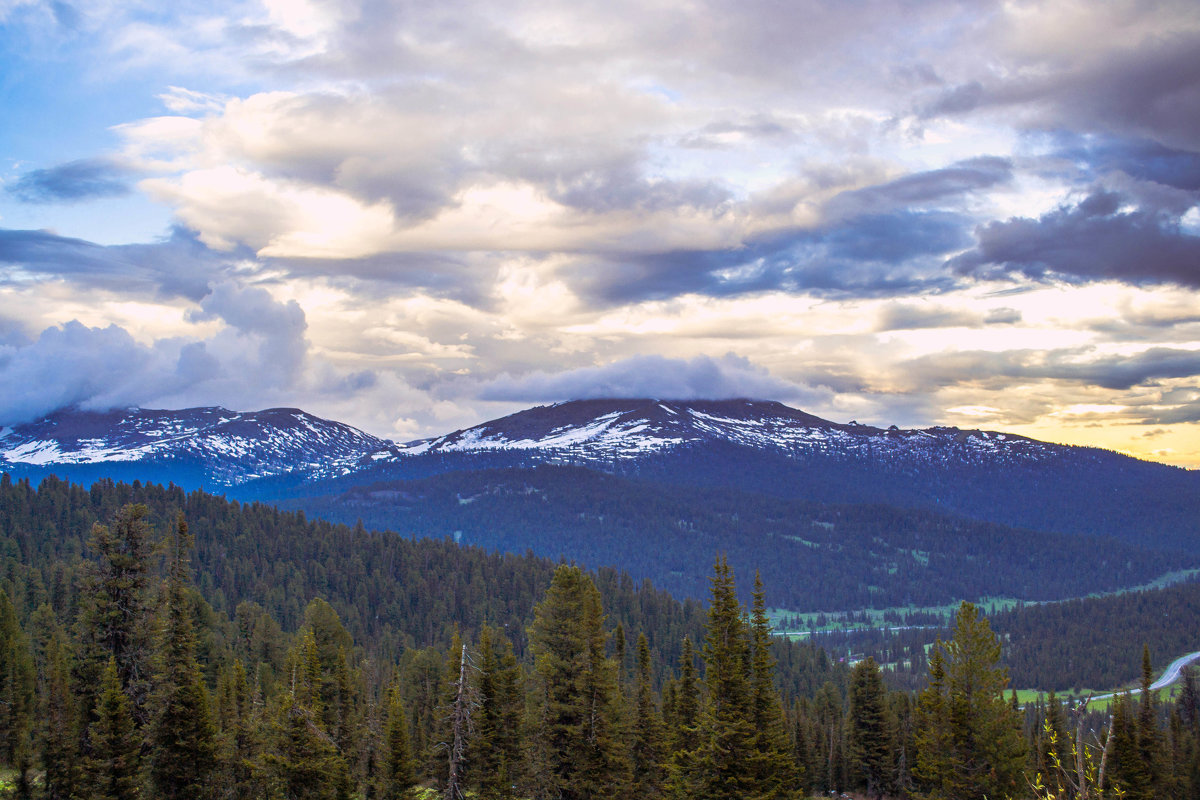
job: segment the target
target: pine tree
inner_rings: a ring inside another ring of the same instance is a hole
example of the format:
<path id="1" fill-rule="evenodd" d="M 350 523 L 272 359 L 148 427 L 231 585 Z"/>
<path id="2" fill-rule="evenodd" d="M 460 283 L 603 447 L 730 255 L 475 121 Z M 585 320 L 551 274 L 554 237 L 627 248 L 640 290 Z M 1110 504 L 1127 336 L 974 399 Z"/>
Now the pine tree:
<path id="1" fill-rule="evenodd" d="M 139 788 L 139 747 L 138 738 L 129 709 L 129 702 L 121 687 L 118 669 L 115 658 L 110 658 L 102 674 L 95 712 L 95 720 L 90 727 L 89 734 L 91 753 L 87 761 L 88 800 L 133 800 L 141 796 Z"/>
<path id="2" fill-rule="evenodd" d="M 737 599 L 732 571 L 723 556 L 718 558 L 711 581 L 712 593 L 704 651 L 706 699 L 699 725 L 700 743 L 696 756 L 696 772 L 701 796 L 711 800 L 742 800 L 755 796 L 757 789 L 752 763 L 755 756 L 755 733 L 752 722 L 752 699 L 749 681 L 751 656 L 743 610 Z"/>
<path id="3" fill-rule="evenodd" d="M 210 776 L 216 764 L 216 734 L 207 693 L 195 654 L 196 645 L 187 590 L 190 580 L 189 553 L 193 542 L 181 513 L 170 546 L 168 574 L 162 601 L 164 619 L 158 648 L 153 697 L 154 716 L 149 726 L 148 780 L 152 796 L 166 800 L 190 800 L 204 796 L 210 789 Z"/>
<path id="4" fill-rule="evenodd" d="M 917 766 L 914 772 L 924 791 L 920 796 L 936 800 L 965 800 L 1012 795 L 1022 788 L 1025 742 L 1019 728 L 1019 719 L 1002 696 L 1008 678 L 998 666 L 1000 645 L 986 620 L 980 617 L 974 605 L 964 601 L 956 615 L 954 636 L 948 644 L 938 642 L 930 659 L 930 682 L 920 695 L 917 719 Z"/>
<path id="5" fill-rule="evenodd" d="M 529 630 L 530 646 L 534 656 L 540 714 L 535 733 L 543 761 L 537 781 L 542 791 L 565 800 L 579 800 L 622 794 L 629 782 L 629 764 L 613 731 L 617 693 L 615 664 L 605 653 L 604 616 L 599 593 L 591 579 L 579 567 L 559 565 L 543 601 L 534 609 L 534 620 Z"/>
<path id="6" fill-rule="evenodd" d="M 852 668 L 849 685 L 847 731 L 846 738 L 847 754 L 869 797 L 880 800 L 890 783 L 893 745 L 890 723 L 887 716 L 886 692 L 878 666 L 873 658 L 869 657 Z"/>
<path id="7" fill-rule="evenodd" d="M 665 786 L 665 770 L 666 738 L 661 717 L 656 706 L 653 688 L 648 642 L 644 634 L 639 634 L 637 645 L 637 676 L 631 750 L 633 774 L 633 796 L 648 799 L 663 797 Z"/>

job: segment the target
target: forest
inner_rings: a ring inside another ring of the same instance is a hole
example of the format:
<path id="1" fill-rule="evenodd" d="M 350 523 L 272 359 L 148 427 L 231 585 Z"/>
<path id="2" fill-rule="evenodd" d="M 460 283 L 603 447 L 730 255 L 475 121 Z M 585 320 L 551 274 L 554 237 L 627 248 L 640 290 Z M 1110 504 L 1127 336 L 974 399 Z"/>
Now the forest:
<path id="1" fill-rule="evenodd" d="M 37 487 L 3 478 L 0 485 L 0 764 L 7 793 L 22 798 L 595 798 L 794 798 L 845 790 L 871 797 L 949 798 L 1082 796 L 1193 797 L 1200 788 L 1200 706 L 1190 676 L 1178 701 L 1163 704 L 1150 693 L 1120 698 L 1111 716 L 1062 705 L 1051 695 L 1020 710 L 1001 665 L 1001 642 L 975 605 L 962 604 L 945 639 L 929 651 L 927 677 L 918 691 L 890 688 L 876 659 L 837 664 L 821 648 L 773 637 L 766 613 L 768 586 L 753 578 L 747 607 L 727 559 L 716 556 L 707 604 L 680 601 L 614 570 L 587 571 L 579 566 L 307 520 L 302 515 L 168 487 L 100 482 L 89 489 L 49 479 Z M 1149 651 L 1143 652 L 1143 681 L 1149 681 Z"/>

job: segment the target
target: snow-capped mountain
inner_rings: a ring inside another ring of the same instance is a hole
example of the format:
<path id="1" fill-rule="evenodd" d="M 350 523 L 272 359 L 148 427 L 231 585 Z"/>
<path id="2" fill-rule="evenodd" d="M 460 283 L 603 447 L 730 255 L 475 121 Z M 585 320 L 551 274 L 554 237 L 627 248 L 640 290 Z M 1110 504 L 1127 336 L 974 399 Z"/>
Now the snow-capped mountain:
<path id="1" fill-rule="evenodd" d="M 277 408 L 241 414 L 215 406 L 174 411 L 139 409 L 103 412 L 60 411 L 34 423 L 0 429 L 0 471 L 57 471 L 72 474 L 95 472 L 95 467 L 125 467 L 116 471 L 123 476 L 135 469 L 146 469 L 146 479 L 161 480 L 164 473 L 179 484 L 200 476 L 203 486 L 233 486 L 258 479 L 292 475 L 308 480 L 346 475 L 374 459 L 391 457 L 396 451 L 392 443 L 341 423 L 322 419 L 293 408 Z"/>
<path id="2" fill-rule="evenodd" d="M 546 461 L 606 465 L 718 443 L 736 445 L 763 452 L 792 457 L 825 456 L 883 461 L 1028 463 L 1053 457 L 1062 447 L 1009 434 L 941 427 L 918 430 L 884 429 L 856 424 L 834 423 L 775 402 L 746 400 L 708 401 L 665 401 L 645 399 L 575 401 L 533 408 L 442 437 L 401 445 L 401 457 L 435 453 L 523 453 Z"/>

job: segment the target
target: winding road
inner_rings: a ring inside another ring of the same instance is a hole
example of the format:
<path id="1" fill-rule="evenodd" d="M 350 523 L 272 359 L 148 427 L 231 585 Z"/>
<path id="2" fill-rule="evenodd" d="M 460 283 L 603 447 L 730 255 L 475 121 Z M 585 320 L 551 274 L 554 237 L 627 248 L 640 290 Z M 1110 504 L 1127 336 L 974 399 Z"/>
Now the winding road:
<path id="1" fill-rule="evenodd" d="M 1180 657 L 1175 660 L 1169 665 L 1160 678 L 1151 684 L 1150 689 L 1157 690 L 1170 685 L 1177 681 L 1183 668 L 1194 662 L 1200 660 L 1200 652 L 1193 652 Z M 1103 700 L 1111 698 L 1122 692 L 1094 696 L 1091 700 Z M 1140 694 L 1141 688 L 1130 690 L 1132 694 Z"/>

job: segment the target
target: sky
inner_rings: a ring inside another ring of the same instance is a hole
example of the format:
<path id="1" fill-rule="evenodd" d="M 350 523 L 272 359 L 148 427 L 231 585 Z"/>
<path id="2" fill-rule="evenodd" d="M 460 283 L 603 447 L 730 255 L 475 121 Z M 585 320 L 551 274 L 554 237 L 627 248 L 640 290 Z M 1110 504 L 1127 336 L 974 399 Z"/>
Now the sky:
<path id="1" fill-rule="evenodd" d="M 400 441 L 445 433 L 533 405 L 595 396 L 774 399 L 838 422 L 979 428 L 1102 447 L 1190 468 L 1200 467 L 1200 7 L 1192 0 L 1047 1 L 833 0 L 488 0 L 282 0 L 160 3 L 135 0 L 0 0 L 0 426 L 28 422 L 60 408 L 298 407 Z"/>

